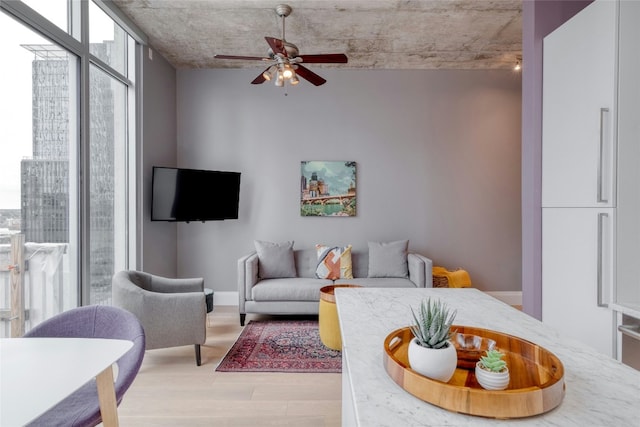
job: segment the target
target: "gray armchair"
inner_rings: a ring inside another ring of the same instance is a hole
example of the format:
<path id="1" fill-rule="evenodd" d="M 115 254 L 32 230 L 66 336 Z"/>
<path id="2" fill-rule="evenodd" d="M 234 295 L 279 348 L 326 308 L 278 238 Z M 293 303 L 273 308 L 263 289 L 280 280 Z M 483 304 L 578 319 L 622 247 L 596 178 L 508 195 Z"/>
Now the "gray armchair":
<path id="1" fill-rule="evenodd" d="M 129 270 L 116 273 L 112 280 L 112 287 L 113 305 L 124 309 L 136 315 L 145 330 L 146 350 L 194 344 L 195 348 L 197 366 L 201 365 L 200 345 L 206 341 L 206 307 L 203 278 L 192 278 L 176 279 L 166 278 L 138 271 Z"/>

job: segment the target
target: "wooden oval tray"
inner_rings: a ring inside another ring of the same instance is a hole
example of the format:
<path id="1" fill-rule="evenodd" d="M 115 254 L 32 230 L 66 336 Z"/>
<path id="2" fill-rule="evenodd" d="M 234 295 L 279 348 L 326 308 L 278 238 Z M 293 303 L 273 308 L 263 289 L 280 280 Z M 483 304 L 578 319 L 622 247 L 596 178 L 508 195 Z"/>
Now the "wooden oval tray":
<path id="1" fill-rule="evenodd" d="M 510 370 L 510 382 L 507 390 L 497 391 L 485 390 L 477 383 L 474 370 L 465 368 L 459 364 L 451 380 L 447 383 L 425 377 L 410 369 L 408 359 L 408 345 L 413 336 L 409 327 L 398 329 L 387 336 L 384 343 L 385 352 L 383 353 L 384 365 L 391 378 L 406 391 L 422 400 L 448 410 L 465 414 L 503 419 L 527 417 L 547 412 L 560 404 L 564 396 L 565 389 L 564 378 L 564 368 L 560 360 L 551 352 L 533 343 L 513 336 L 490 330 L 465 326 L 455 325 L 451 328 L 459 333 L 470 334 L 488 338 L 496 341 L 496 347 L 505 354 L 505 359 Z"/>

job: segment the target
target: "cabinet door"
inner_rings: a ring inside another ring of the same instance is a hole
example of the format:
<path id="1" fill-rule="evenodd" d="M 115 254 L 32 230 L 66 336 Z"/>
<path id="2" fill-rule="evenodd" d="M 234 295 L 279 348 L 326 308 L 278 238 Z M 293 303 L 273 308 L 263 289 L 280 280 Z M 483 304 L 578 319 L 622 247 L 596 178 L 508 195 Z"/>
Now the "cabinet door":
<path id="1" fill-rule="evenodd" d="M 609 356 L 614 356 L 613 328 L 615 324 L 613 312 L 604 305 L 609 301 L 613 272 L 612 259 L 613 251 L 614 209 L 580 208 L 543 208 L 542 213 L 543 228 L 542 243 L 542 321 L 558 330 L 562 335 L 577 339 Z"/>
<path id="2" fill-rule="evenodd" d="M 640 24 L 640 2 L 625 1 L 620 4 L 618 71 L 618 121 L 617 144 L 618 148 L 617 217 L 616 258 L 617 266 L 615 302 L 622 306 L 640 312 L 640 193 L 638 189 L 640 181 L 640 48 Z"/>
<path id="3" fill-rule="evenodd" d="M 544 39 L 543 68 L 543 100 L 542 207 L 557 207 L 578 206 L 582 207 L 615 206 L 614 195 L 614 185 L 615 141 L 614 137 L 615 109 L 616 31 L 616 2 L 597 0 Z"/>

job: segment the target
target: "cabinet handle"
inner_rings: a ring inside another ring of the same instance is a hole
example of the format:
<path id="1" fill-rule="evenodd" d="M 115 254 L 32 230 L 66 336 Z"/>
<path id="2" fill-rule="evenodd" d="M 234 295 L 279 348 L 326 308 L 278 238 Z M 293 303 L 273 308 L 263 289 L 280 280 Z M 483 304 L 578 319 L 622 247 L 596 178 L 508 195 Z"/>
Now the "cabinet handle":
<path id="1" fill-rule="evenodd" d="M 640 341 L 640 328 L 636 325 L 618 325 L 618 330 L 624 334 L 639 341 Z"/>
<path id="2" fill-rule="evenodd" d="M 609 218 L 607 213 L 598 213 L 598 227 L 597 250 L 597 307 L 608 307 L 608 304 L 603 302 L 602 294 L 603 282 L 603 245 L 604 247 L 603 238 L 603 223 L 605 218 Z"/>
<path id="3" fill-rule="evenodd" d="M 603 182 L 604 156 L 605 123 L 605 115 L 609 112 L 609 108 L 600 108 L 600 124 L 599 147 L 599 155 L 597 175 L 598 176 L 597 193 L 597 203 L 608 203 L 608 199 L 604 198 L 603 193 Z"/>

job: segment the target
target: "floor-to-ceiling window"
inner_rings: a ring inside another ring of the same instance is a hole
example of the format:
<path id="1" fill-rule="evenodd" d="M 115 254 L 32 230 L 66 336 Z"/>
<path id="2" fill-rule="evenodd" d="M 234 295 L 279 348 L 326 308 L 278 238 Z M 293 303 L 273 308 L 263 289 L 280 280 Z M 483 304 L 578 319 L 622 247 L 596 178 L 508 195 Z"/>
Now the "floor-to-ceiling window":
<path id="1" fill-rule="evenodd" d="M 128 247 L 127 201 L 129 148 L 127 141 L 133 140 L 133 119 L 130 123 L 129 100 L 135 98 L 134 84 L 135 70 L 135 44 L 132 38 L 101 9 L 95 3 L 89 2 L 89 49 L 91 54 L 89 72 L 89 147 L 88 165 L 89 175 L 89 193 L 87 214 L 89 241 L 88 274 L 90 286 L 83 300 L 90 303 L 109 303 L 111 296 L 111 278 L 114 272 L 127 267 Z"/>
<path id="2" fill-rule="evenodd" d="M 21 1 L 0 1 L 0 51 L 3 57 L 0 72 L 0 243 L 0 336 L 16 335 L 17 329 L 25 330 L 61 311 L 82 304 L 109 304 L 111 296 L 111 275 L 120 268 L 136 268 L 129 253 L 136 235 L 127 203 L 135 189 L 134 177 L 129 175 L 135 160 L 135 76 L 136 40 L 115 21 L 103 3 L 84 0 L 25 0 Z M 24 262 L 24 269 L 17 268 L 17 262 Z"/>

